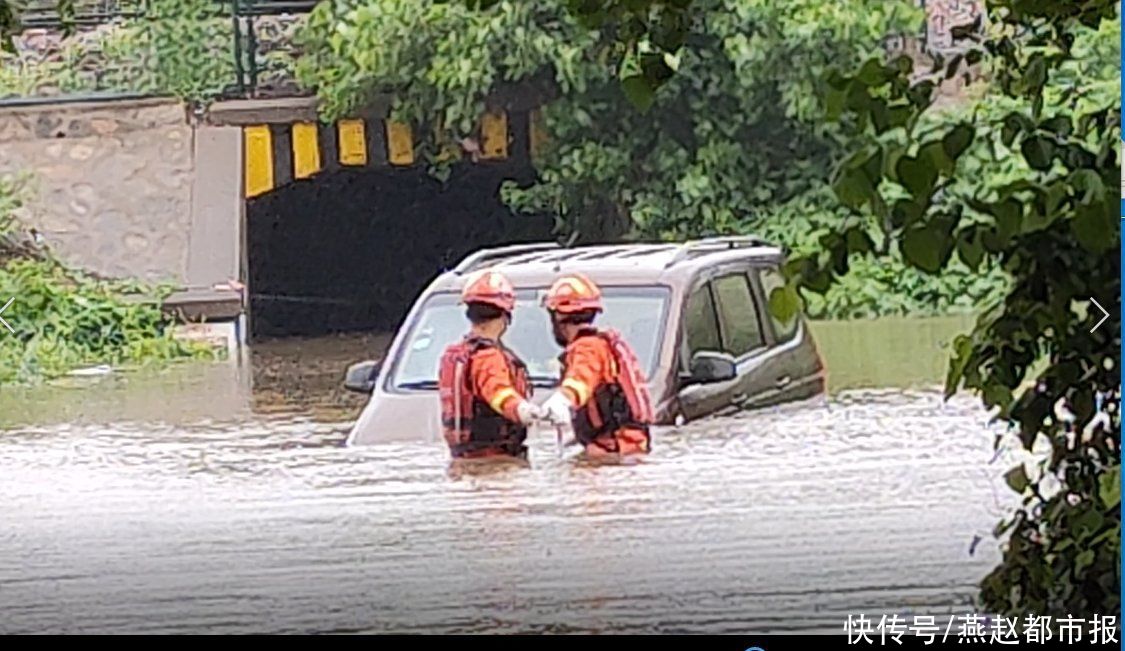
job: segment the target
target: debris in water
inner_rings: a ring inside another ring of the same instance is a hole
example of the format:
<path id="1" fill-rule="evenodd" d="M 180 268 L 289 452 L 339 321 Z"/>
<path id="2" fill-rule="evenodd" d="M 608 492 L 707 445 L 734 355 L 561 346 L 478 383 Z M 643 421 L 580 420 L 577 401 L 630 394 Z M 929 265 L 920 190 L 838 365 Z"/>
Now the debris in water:
<path id="1" fill-rule="evenodd" d="M 80 377 L 100 376 L 112 373 L 113 368 L 108 365 L 98 365 L 98 366 L 76 369 L 68 373 L 69 376 Z"/>

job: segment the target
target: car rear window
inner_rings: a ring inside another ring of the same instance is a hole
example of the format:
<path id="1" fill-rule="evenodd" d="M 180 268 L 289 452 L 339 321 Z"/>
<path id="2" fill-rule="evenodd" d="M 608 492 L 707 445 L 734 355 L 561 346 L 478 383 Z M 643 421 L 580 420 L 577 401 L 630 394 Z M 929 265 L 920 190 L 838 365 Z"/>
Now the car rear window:
<path id="1" fill-rule="evenodd" d="M 407 333 L 392 375 L 392 386 L 402 389 L 435 389 L 440 357 L 446 346 L 468 333 L 469 325 L 456 293 L 435 294 L 428 299 Z M 635 350 L 647 376 L 652 377 L 657 364 L 669 293 L 666 287 L 605 287 L 602 292 L 606 310 L 595 323 L 598 327 L 618 329 Z M 502 340 L 527 363 L 529 372 L 535 384 L 548 385 L 558 381 L 560 369 L 558 358 L 562 351 L 553 338 L 549 319 L 539 300 L 545 288 L 518 290 L 516 307 L 511 325 Z"/>
<path id="2" fill-rule="evenodd" d="M 703 285 L 692 293 L 687 302 L 684 316 L 685 322 L 685 333 L 689 357 L 700 351 L 721 352 L 722 348 L 714 304 L 708 285 Z"/>
<path id="3" fill-rule="evenodd" d="M 786 284 L 784 278 L 778 269 L 771 268 L 763 268 L 758 271 L 762 287 L 767 304 L 765 311 L 769 316 L 774 328 L 779 343 L 791 340 L 797 331 L 798 323 L 798 317 L 795 313 L 786 321 L 780 321 L 768 308 L 769 297 L 773 290 L 782 287 Z"/>
<path id="4" fill-rule="evenodd" d="M 764 346 L 765 342 L 747 275 L 742 272 L 721 277 L 714 281 L 713 286 L 718 305 L 724 341 L 727 352 L 737 357 Z"/>

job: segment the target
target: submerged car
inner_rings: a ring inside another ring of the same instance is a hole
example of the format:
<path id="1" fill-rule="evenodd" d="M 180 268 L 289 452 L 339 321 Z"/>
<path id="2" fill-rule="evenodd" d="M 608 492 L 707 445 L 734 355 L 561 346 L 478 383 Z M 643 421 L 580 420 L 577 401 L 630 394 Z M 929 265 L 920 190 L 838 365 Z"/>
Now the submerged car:
<path id="1" fill-rule="evenodd" d="M 826 390 L 826 369 L 802 314 L 783 322 L 772 315 L 767 306 L 769 292 L 785 283 L 779 266 L 784 262 L 783 250 L 755 237 L 723 237 L 680 243 L 602 244 L 564 248 L 552 243 L 521 244 L 477 251 L 437 278 L 420 294 L 381 361 L 357 362 L 346 371 L 345 387 L 371 396 L 347 440 L 352 445 L 407 439 L 441 440 L 437 378 L 439 359 L 445 347 L 464 335 L 469 327 L 458 295 L 469 273 L 488 267 L 507 275 L 517 290 L 517 307 L 503 341 L 527 363 L 537 401 L 542 401 L 559 380 L 559 349 L 552 337 L 549 318 L 539 299 L 560 273 L 582 271 L 602 287 L 605 310 L 595 325 L 617 329 L 634 348 L 646 373 L 659 424 L 679 423 L 732 410 L 751 409 L 815 397 Z"/>

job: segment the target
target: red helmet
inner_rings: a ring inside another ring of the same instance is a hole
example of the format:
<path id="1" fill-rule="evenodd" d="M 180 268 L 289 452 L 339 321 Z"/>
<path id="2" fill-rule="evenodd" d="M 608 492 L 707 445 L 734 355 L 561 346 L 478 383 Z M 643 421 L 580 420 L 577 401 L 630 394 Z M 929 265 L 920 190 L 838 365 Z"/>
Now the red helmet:
<path id="1" fill-rule="evenodd" d="M 562 314 L 571 314 L 579 312 L 592 311 L 602 312 L 603 308 L 600 289 L 594 282 L 584 275 L 579 273 L 574 273 L 558 278 L 548 291 L 544 299 L 544 305 L 548 310 Z"/>
<path id="2" fill-rule="evenodd" d="M 488 304 L 510 313 L 514 310 L 516 298 L 515 291 L 509 280 L 503 275 L 495 271 L 483 270 L 468 280 L 462 290 L 461 298 L 464 303 L 479 303 Z"/>

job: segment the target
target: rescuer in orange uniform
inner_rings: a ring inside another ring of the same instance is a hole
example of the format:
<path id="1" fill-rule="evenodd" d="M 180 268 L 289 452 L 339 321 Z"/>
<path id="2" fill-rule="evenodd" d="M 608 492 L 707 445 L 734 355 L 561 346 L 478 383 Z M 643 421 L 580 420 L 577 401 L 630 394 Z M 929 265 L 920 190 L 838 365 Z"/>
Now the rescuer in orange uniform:
<path id="1" fill-rule="evenodd" d="M 526 458 L 527 426 L 542 416 L 542 410 L 529 400 L 531 389 L 525 364 L 499 341 L 510 322 L 515 303 L 515 292 L 510 282 L 501 274 L 486 270 L 468 281 L 462 291 L 462 302 L 466 304 L 471 330 L 463 339 L 447 347 L 442 356 L 439 371 L 439 390 L 444 437 L 454 458 L 510 457 Z"/>
<path id="2" fill-rule="evenodd" d="M 555 340 L 566 349 L 561 357 L 563 370 L 560 388 L 542 405 L 546 418 L 558 425 L 571 425 L 578 441 L 584 445 L 587 456 L 647 454 L 651 448 L 650 425 L 653 419 L 653 412 L 645 378 L 633 350 L 616 331 L 594 328 L 593 322 L 597 314 L 603 311 L 600 288 L 583 274 L 571 274 L 557 279 L 544 298 L 544 305 L 550 313 Z"/>

